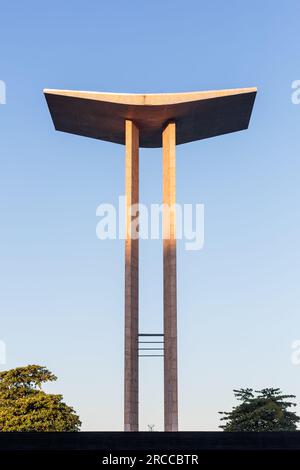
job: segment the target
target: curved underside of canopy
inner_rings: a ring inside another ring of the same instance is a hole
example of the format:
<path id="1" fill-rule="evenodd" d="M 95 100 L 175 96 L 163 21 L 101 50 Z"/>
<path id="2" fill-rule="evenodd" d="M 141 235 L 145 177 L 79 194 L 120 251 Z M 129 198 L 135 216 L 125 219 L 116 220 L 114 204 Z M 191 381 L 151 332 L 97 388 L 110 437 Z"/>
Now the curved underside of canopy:
<path id="1" fill-rule="evenodd" d="M 125 144 L 125 120 L 129 119 L 135 122 L 140 132 L 140 147 L 162 147 L 162 131 L 165 125 L 171 121 L 176 122 L 176 143 L 181 144 L 238 131 L 248 128 L 257 88 L 243 88 L 236 89 L 180 93 L 146 94 L 123 94 L 49 89 L 45 89 L 44 92 L 53 121 L 56 130 L 120 144 Z"/>

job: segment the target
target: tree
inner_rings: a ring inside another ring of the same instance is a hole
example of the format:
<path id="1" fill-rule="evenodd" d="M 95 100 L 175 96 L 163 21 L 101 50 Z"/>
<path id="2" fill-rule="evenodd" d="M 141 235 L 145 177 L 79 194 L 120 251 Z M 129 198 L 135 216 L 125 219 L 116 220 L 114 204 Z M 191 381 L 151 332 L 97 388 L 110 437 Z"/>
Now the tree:
<path id="1" fill-rule="evenodd" d="M 57 377 L 44 367 L 37 365 L 29 365 L 25 367 L 21 367 L 6 371 L 0 372 L 0 431 L 4 432 L 9 431 L 22 431 L 26 432 L 35 431 L 41 432 L 46 431 L 79 431 L 81 423 L 79 418 L 73 409 L 62 401 L 62 395 L 52 394 L 48 394 L 41 389 L 43 383 L 57 380 Z"/>
<path id="2" fill-rule="evenodd" d="M 287 409 L 297 405 L 289 400 L 295 398 L 295 395 L 284 395 L 279 388 L 267 388 L 256 391 L 250 388 L 234 390 L 234 394 L 237 400 L 241 402 L 238 406 L 233 407 L 232 411 L 228 412 L 219 412 L 222 416 L 221 421 L 225 421 L 225 424 L 218 426 L 225 431 L 233 432 L 246 431 L 262 432 L 265 431 L 293 431 L 297 430 L 296 425 L 300 420 L 296 413 Z"/>

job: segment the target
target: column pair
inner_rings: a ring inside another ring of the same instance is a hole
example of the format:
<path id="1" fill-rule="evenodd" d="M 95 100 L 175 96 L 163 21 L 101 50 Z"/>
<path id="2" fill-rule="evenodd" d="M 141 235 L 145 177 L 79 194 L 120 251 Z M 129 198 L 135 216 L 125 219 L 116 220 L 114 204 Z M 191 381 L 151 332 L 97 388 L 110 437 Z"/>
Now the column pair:
<path id="1" fill-rule="evenodd" d="M 175 212 L 176 194 L 176 156 L 175 152 L 176 140 L 176 126 L 174 122 L 169 122 L 162 131 L 163 161 L 163 274 L 164 318 L 164 425 L 165 431 L 178 431 L 178 400 L 177 377 L 177 291 L 176 268 L 176 216 Z M 131 206 L 139 203 L 139 130 L 132 120 L 126 120 L 125 125 L 126 157 L 126 181 L 125 185 L 126 197 L 126 230 L 125 253 L 125 370 L 124 381 L 125 385 L 124 394 L 124 431 L 138 431 L 138 375 L 139 371 L 138 356 L 138 342 L 139 320 L 138 316 L 139 306 L 139 241 L 132 229 L 136 227 L 136 214 L 131 214 Z M 135 224 L 131 224 L 134 216 Z"/>

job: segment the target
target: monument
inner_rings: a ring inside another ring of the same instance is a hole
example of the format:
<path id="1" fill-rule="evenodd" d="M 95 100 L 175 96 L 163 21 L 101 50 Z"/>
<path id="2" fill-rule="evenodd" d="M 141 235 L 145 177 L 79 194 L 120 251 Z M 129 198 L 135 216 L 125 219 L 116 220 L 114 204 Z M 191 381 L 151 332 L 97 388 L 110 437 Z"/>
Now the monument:
<path id="1" fill-rule="evenodd" d="M 163 148 L 163 281 L 164 329 L 163 333 L 164 353 L 164 431 L 178 431 L 177 341 L 176 223 L 174 206 L 176 201 L 176 167 L 175 150 L 177 145 L 242 130 L 248 128 L 257 88 L 245 88 L 202 92 L 153 94 L 123 94 L 47 89 L 44 92 L 54 125 L 56 130 L 125 145 L 126 149 L 125 181 L 126 201 L 125 281 L 125 361 L 124 384 L 124 431 L 139 431 L 138 423 L 139 325 L 139 239 L 133 236 L 131 228 L 132 215 L 131 206 L 139 203 L 139 147 Z"/>

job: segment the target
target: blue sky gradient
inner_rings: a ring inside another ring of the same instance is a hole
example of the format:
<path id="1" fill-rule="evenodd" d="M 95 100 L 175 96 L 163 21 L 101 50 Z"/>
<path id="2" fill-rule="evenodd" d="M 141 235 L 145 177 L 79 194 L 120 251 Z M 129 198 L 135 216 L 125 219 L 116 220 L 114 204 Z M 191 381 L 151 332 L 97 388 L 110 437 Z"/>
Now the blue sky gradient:
<path id="1" fill-rule="evenodd" d="M 258 86 L 258 93 L 249 130 L 177 147 L 177 202 L 205 204 L 205 246 L 201 252 L 185 251 L 183 242 L 178 242 L 178 288 L 180 429 L 185 430 L 216 430 L 219 423 L 218 411 L 228 409 L 234 403 L 232 388 L 278 386 L 288 393 L 295 393 L 300 404 L 300 367 L 291 364 L 291 342 L 300 338 L 299 260 L 300 143 L 299 134 L 300 105 L 291 104 L 292 80 L 300 79 L 299 40 L 299 2 L 195 0 L 135 1 L 43 2 L 30 0 L 26 2 L 1 2 L 0 77 L 7 85 L 7 105 L 0 105 L 0 187 L 1 233 L 0 303 L 1 321 L 0 338 L 7 343 L 7 363 L 2 369 L 35 363 L 48 366 L 60 379 L 47 390 L 62 393 L 81 415 L 84 430 L 120 430 L 123 424 L 123 320 L 124 244 L 123 240 L 101 241 L 96 238 L 96 207 L 103 202 L 117 203 L 119 195 L 124 194 L 124 147 L 55 132 L 42 92 L 44 87 L 119 92 L 172 92 Z M 141 289 L 140 310 L 142 331 L 162 331 L 162 241 L 142 241 L 141 246 Z M 162 361 L 145 359 L 141 363 L 141 430 L 155 422 L 157 431 L 162 429 Z M 161 149 L 142 149 L 141 154 L 141 203 L 162 202 Z"/>

